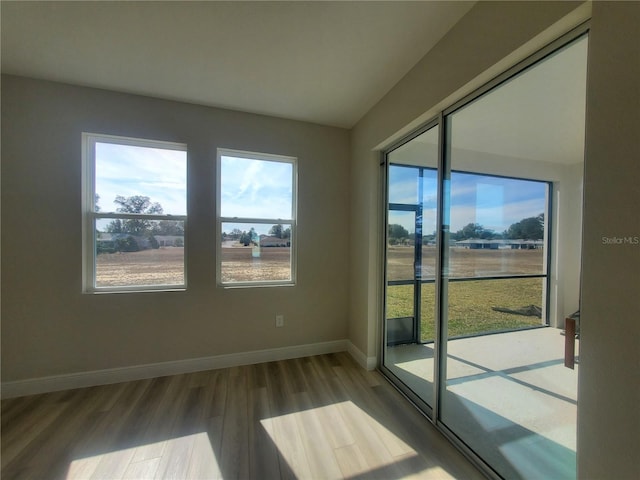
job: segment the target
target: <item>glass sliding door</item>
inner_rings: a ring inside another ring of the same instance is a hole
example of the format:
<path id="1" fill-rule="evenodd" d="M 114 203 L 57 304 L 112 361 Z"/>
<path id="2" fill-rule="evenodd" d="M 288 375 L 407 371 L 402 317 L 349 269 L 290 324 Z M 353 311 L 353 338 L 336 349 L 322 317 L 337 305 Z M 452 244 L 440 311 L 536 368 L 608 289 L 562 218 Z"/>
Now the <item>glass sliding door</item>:
<path id="1" fill-rule="evenodd" d="M 579 331 L 582 195 L 587 53 L 586 29 L 563 43 L 559 41 L 444 112 L 439 117 L 385 152 L 386 195 L 384 234 L 384 304 L 381 370 L 490 476 L 512 479 L 576 479 L 576 452 L 577 371 L 579 367 Z M 577 321 L 576 331 L 569 329 Z"/>
<path id="2" fill-rule="evenodd" d="M 387 154 L 387 188 L 388 194 L 387 213 L 386 258 L 384 348 L 383 368 L 409 389 L 408 393 L 428 410 L 432 411 L 435 393 L 434 378 L 435 303 L 436 255 L 437 204 L 438 194 L 437 186 L 439 126 L 435 125 Z"/>
<path id="3" fill-rule="evenodd" d="M 552 212 L 561 212 L 552 202 L 554 186 L 564 193 L 578 180 L 570 175 L 582 161 L 586 67 L 586 38 L 582 38 L 445 116 L 447 137 L 444 176 L 449 185 L 444 203 L 446 236 L 443 252 L 442 343 L 439 421 L 502 478 L 575 478 L 577 373 L 563 366 L 565 341 L 562 328 L 564 318 L 580 307 L 577 303 L 561 310 L 562 318 L 558 318 L 557 295 L 548 295 L 551 287 L 557 285 L 561 275 L 577 276 L 562 265 L 564 260 L 550 250 L 561 246 L 552 225 Z M 580 230 L 567 233 L 567 227 L 580 213 L 580 197 L 565 207 L 556 225 L 566 242 L 573 238 L 574 249 L 579 249 Z M 549 262 L 553 258 L 556 268 L 550 269 Z"/>

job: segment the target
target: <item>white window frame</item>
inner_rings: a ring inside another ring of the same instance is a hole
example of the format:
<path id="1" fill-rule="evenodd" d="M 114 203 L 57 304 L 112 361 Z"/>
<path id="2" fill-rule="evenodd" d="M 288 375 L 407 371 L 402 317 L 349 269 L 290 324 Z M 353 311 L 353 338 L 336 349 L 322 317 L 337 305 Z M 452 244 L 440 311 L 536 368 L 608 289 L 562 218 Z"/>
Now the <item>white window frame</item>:
<path id="1" fill-rule="evenodd" d="M 216 277 L 218 286 L 226 288 L 276 286 L 292 286 L 296 284 L 297 261 L 297 207 L 298 187 L 297 158 L 289 156 L 254 152 L 222 148 L 218 148 L 216 163 L 216 209 L 217 213 L 216 230 Z M 222 179 L 221 170 L 221 160 L 223 156 L 227 156 L 262 161 L 287 163 L 292 165 L 292 218 L 260 218 L 238 217 L 222 217 L 221 212 Z M 291 275 L 289 280 L 263 280 L 243 282 L 222 282 L 222 223 L 252 223 L 270 225 L 283 224 L 290 225 L 291 230 L 290 245 L 290 262 Z"/>
<path id="2" fill-rule="evenodd" d="M 144 147 L 187 152 L 187 144 L 83 132 L 82 137 L 82 219 L 83 241 L 83 293 L 90 293 L 135 292 L 187 290 L 187 215 L 155 214 L 132 214 L 109 211 L 101 212 L 96 212 L 95 192 L 95 161 L 96 143 L 108 143 L 120 145 Z M 96 222 L 101 218 L 118 219 L 126 219 L 171 220 L 184 222 L 185 237 L 184 242 L 184 283 L 178 284 L 115 286 L 96 287 Z"/>

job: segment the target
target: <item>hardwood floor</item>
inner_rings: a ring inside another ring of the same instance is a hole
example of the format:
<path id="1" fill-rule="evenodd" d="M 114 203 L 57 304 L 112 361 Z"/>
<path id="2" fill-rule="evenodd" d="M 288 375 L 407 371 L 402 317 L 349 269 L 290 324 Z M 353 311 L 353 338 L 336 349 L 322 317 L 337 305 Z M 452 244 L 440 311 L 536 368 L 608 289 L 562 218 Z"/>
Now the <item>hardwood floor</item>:
<path id="1" fill-rule="evenodd" d="M 318 479 L 483 478 L 480 473 L 377 373 L 362 370 L 346 352 L 298 359 L 202 372 L 4 400 L 2 404 L 1 476 L 3 480 L 18 479 L 239 479 Z"/>

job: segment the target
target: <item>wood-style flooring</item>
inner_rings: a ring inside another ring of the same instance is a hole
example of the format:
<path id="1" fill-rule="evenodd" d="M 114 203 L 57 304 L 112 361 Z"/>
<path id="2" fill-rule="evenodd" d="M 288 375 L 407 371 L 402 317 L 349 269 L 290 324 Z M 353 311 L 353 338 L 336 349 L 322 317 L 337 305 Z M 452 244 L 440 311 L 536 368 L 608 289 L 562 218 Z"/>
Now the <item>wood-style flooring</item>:
<path id="1" fill-rule="evenodd" d="M 1 479 L 6 480 L 19 479 L 182 479 L 319 479 L 484 478 L 438 431 L 377 373 L 362 370 L 346 352 L 269 363 L 215 370 L 3 400 L 2 405 Z"/>

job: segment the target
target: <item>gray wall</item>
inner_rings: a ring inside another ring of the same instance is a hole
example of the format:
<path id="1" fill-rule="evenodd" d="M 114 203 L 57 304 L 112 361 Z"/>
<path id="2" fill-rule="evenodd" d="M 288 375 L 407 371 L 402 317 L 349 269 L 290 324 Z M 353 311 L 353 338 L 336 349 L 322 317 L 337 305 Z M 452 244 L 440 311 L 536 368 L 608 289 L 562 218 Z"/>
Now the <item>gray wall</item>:
<path id="1" fill-rule="evenodd" d="M 348 229 L 348 130 L 116 93 L 3 75 L 2 88 L 2 382 L 104 369 L 346 339 L 347 332 L 348 252 L 346 236 Z M 84 131 L 187 143 L 189 148 L 188 181 L 188 290 L 184 292 L 109 294 L 81 294 L 81 135 Z M 215 287 L 215 163 L 217 147 L 295 156 L 299 162 L 298 284 L 294 287 L 229 289 Z M 286 327 L 275 329 L 274 314 L 284 313 Z"/>
<path id="2" fill-rule="evenodd" d="M 580 478 L 640 478 L 640 339 L 640 244 L 604 244 L 602 237 L 640 237 L 640 224 L 638 210 L 640 203 L 640 142 L 640 2 L 622 3 L 594 2 L 591 36 L 590 34 L 585 173 L 584 195 L 583 274 L 578 419 L 578 465 Z"/>

